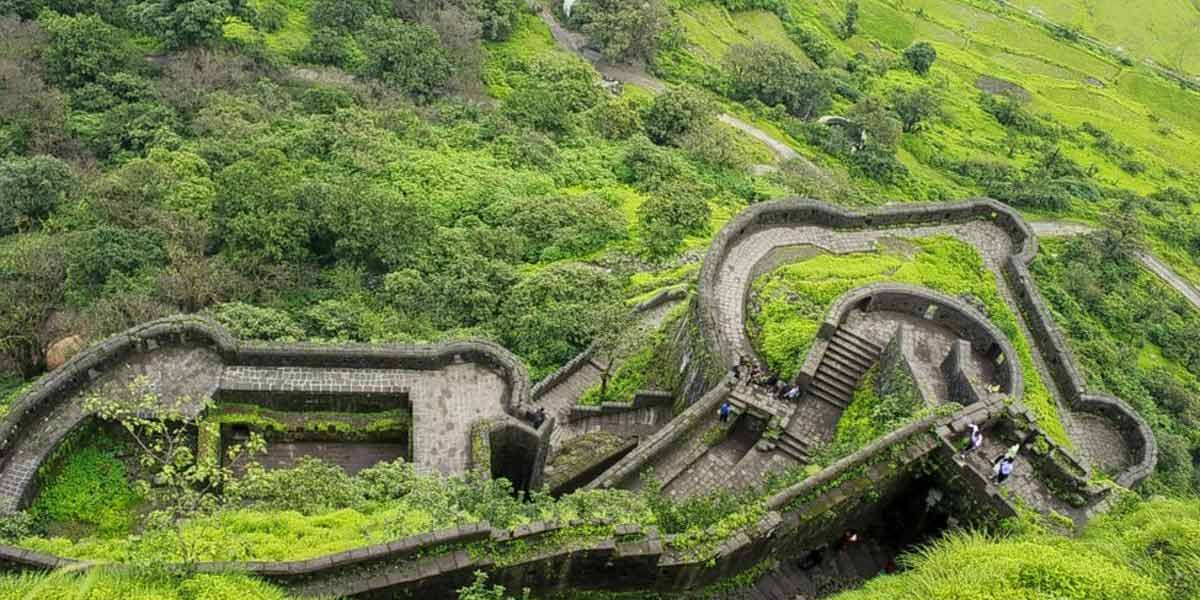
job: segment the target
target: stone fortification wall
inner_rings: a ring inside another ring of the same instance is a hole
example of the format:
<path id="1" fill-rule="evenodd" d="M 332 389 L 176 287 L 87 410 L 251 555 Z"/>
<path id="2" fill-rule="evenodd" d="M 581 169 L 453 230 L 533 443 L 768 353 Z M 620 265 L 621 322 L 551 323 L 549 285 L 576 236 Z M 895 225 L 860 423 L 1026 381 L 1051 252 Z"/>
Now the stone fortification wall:
<path id="1" fill-rule="evenodd" d="M 729 221 L 713 240 L 699 276 L 695 317 L 700 331 L 716 356 L 729 367 L 739 359 L 718 333 L 719 305 L 719 280 L 729 251 L 746 237 L 765 229 L 777 227 L 818 226 L 838 230 L 855 230 L 987 220 L 993 223 L 1010 237 L 1014 251 L 1003 266 L 1003 274 L 1012 290 L 1031 335 L 1066 403 L 1073 410 L 1096 413 L 1111 419 L 1119 428 L 1133 455 L 1133 464 L 1115 477 L 1123 485 L 1134 485 L 1149 475 L 1157 461 L 1157 447 L 1152 431 L 1140 415 L 1120 399 L 1087 393 L 1085 383 L 1064 340 L 1027 267 L 1037 253 L 1037 239 L 1032 229 L 1015 210 L 994 200 L 983 198 L 954 203 L 895 205 L 869 213 L 857 213 L 813 200 L 797 199 L 761 203 L 750 207 Z M 818 335 L 801 370 L 797 383 L 806 384 L 815 372 L 828 341 Z M 951 310 L 942 314 L 956 320 L 946 323 L 968 327 L 978 321 L 972 317 L 959 324 L 956 317 L 978 313 L 966 304 L 950 299 Z M 1006 367 L 996 371 L 1010 382 L 1013 392 L 1024 392 L 1020 368 L 1011 360 L 1005 360 Z M 979 339 L 998 339 L 989 334 Z M 994 327 L 984 319 L 985 326 Z"/>
<path id="2" fill-rule="evenodd" d="M 942 326 L 969 342 L 972 349 L 986 356 L 995 366 L 994 374 L 999 383 L 1001 392 L 1017 400 L 1024 397 L 1024 380 L 1016 352 L 1010 340 L 982 314 L 965 302 L 921 287 L 903 284 L 880 283 L 864 286 L 847 292 L 833 302 L 824 319 L 817 334 L 818 343 L 814 343 L 798 375 L 798 383 L 805 387 L 814 375 L 830 339 L 853 310 L 898 312 L 927 320 L 934 324 Z"/>
<path id="3" fill-rule="evenodd" d="M 36 450 L 36 456 L 23 456 L 20 471 L 30 475 L 82 421 L 78 410 L 65 410 L 69 403 L 78 402 L 77 394 L 135 355 L 151 355 L 164 347 L 207 347 L 214 352 L 225 366 L 328 367 L 339 369 L 395 369 L 434 370 L 458 362 L 473 362 L 498 371 L 507 385 L 501 399 L 504 411 L 510 416 L 509 425 L 527 438 L 542 440 L 547 447 L 552 420 L 536 431 L 521 419 L 528 410 L 530 386 L 524 365 L 506 349 L 489 342 L 468 341 L 419 346 L 397 345 L 250 345 L 237 341 L 225 328 L 206 318 L 185 315 L 165 318 L 126 330 L 81 352 L 58 369 L 44 376 L 16 401 L 0 423 L 0 468 L 7 466 L 23 443 Z M 13 510 L 28 502 L 36 481 L 31 477 L 7 477 L 0 482 L 1 510 Z M 326 394 L 370 394 L 370 386 L 350 379 L 335 389 L 309 389 L 303 393 Z M 534 483 L 540 481 L 540 462 L 535 461 L 538 471 L 528 478 Z M 263 382 L 261 391 L 269 393 L 270 382 Z M 538 454 L 542 462 L 548 448 L 542 448 Z"/>

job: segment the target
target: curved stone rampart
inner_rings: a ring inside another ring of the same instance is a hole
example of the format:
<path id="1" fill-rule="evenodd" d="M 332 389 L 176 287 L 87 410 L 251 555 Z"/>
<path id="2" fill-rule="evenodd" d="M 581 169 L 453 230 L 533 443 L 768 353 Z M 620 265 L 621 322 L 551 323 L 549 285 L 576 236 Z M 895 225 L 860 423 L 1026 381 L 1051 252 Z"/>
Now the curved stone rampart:
<path id="1" fill-rule="evenodd" d="M 1014 209 L 991 199 L 981 198 L 961 202 L 930 204 L 896 205 L 868 213 L 857 213 L 810 199 L 782 200 L 755 204 L 730 220 L 715 237 L 700 273 L 697 294 L 699 327 L 715 353 L 730 367 L 740 359 L 734 345 L 720 334 L 721 302 L 719 283 L 729 252 L 744 239 L 770 228 L 812 226 L 838 230 L 874 230 L 914 225 L 957 223 L 981 220 L 990 221 L 1007 234 L 1012 244 L 1012 254 L 1005 259 L 1002 270 L 1039 352 L 1044 358 L 1052 378 L 1064 395 L 1063 401 L 1073 410 L 1096 413 L 1094 402 L 1081 401 L 1087 390 L 1077 366 L 1027 268 L 1037 254 L 1037 239 L 1031 227 Z M 1151 473 L 1157 459 L 1157 447 L 1152 432 L 1142 417 L 1121 401 L 1105 403 L 1103 415 L 1120 415 L 1114 419 L 1133 455 L 1133 465 L 1116 476 L 1119 481 L 1133 486 Z M 828 341 L 816 339 L 807 358 L 817 357 L 817 361 L 807 360 L 802 368 L 811 375 L 819 363 L 819 356 Z M 748 285 L 740 294 L 743 305 L 749 292 Z M 1019 367 L 1009 374 L 1020 374 Z"/>
<path id="2" fill-rule="evenodd" d="M 827 311 L 816 336 L 821 343 L 813 343 L 797 377 L 802 387 L 807 385 L 815 375 L 829 341 L 852 311 L 893 311 L 923 319 L 946 328 L 970 343 L 973 350 L 987 357 L 995 366 L 995 375 L 1000 385 L 1000 392 L 1020 401 L 1024 394 L 1024 378 L 1016 352 L 1010 340 L 983 315 L 965 302 L 923 287 L 893 283 L 879 283 L 860 287 L 847 292 L 835 300 Z"/>

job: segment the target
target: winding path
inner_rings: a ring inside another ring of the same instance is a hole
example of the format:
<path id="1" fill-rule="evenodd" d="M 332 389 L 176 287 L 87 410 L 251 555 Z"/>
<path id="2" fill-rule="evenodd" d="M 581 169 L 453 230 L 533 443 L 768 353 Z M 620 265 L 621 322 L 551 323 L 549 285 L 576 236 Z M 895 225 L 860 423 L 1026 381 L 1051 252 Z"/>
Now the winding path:
<path id="1" fill-rule="evenodd" d="M 1200 310 L 1200 292 L 1189 282 L 1152 254 L 1140 250 L 1136 255 L 1142 265 L 1179 293 L 1198 310 Z M 1067 237 L 1086 234 L 1095 231 L 1093 227 L 1083 224 L 1077 223 L 1053 221 L 1029 222 L 1037 235 L 1041 237 Z"/>
<path id="2" fill-rule="evenodd" d="M 574 53 L 587 60 L 606 78 L 636 85 L 656 93 L 660 93 L 667 89 L 667 83 L 650 75 L 642 68 L 632 65 L 622 65 L 606 62 L 596 51 L 588 49 L 586 37 L 580 33 L 568 30 L 558 21 L 549 8 L 543 7 L 539 15 L 548 27 L 556 43 L 563 49 Z M 786 144 L 751 124 L 728 113 L 723 113 L 718 116 L 718 120 L 750 136 L 767 146 L 776 156 L 780 162 L 799 161 L 815 174 L 823 173 L 818 167 Z"/>

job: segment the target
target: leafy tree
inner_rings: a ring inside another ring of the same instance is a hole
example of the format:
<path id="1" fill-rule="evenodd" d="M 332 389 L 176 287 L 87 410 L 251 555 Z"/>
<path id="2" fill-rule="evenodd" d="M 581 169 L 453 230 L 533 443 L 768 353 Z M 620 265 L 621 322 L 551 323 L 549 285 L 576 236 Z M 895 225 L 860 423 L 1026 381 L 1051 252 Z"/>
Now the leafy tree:
<path id="1" fill-rule="evenodd" d="M 521 12 L 521 3 L 517 0 L 479 0 L 477 7 L 478 17 L 482 27 L 483 37 L 490 41 L 503 41 L 509 38 L 518 25 Z"/>
<path id="2" fill-rule="evenodd" d="M 672 27 L 672 16 L 664 0 L 647 0 L 636 2 L 624 0 L 581 0 L 573 10 L 572 19 L 582 23 L 582 30 L 587 37 L 600 48 L 606 59 L 616 62 L 639 60 L 652 63 L 659 49 L 660 40 Z"/>
<path id="3" fill-rule="evenodd" d="M 217 177 L 218 189 L 215 206 L 218 237 L 233 255 L 241 259 L 262 260 L 273 262 L 303 262 L 310 257 L 309 243 L 315 223 L 312 211 L 298 184 L 299 174 L 283 153 L 277 150 L 261 150 L 253 157 L 239 161 L 225 168 Z"/>
<path id="4" fill-rule="evenodd" d="M 564 133 L 570 130 L 578 115 L 597 105 L 606 99 L 596 84 L 596 72 L 589 64 L 574 56 L 556 54 L 537 58 L 527 66 L 525 76 L 518 83 L 513 91 L 503 102 L 499 115 L 504 120 L 556 133 Z"/>
<path id="5" fill-rule="evenodd" d="M 592 111 L 592 129 L 607 139 L 614 140 L 622 140 L 630 137 L 642 130 L 641 117 L 635 105 L 627 99 L 615 97 L 609 99 L 595 107 Z"/>
<path id="6" fill-rule="evenodd" d="M 513 202 L 510 215 L 506 221 L 525 239 L 525 258 L 531 262 L 556 260 L 568 257 L 583 255 L 601 248 L 611 241 L 625 237 L 625 217 L 617 208 L 595 196 L 577 196 L 560 198 L 534 198 Z"/>
<path id="7" fill-rule="evenodd" d="M 769 106 L 780 105 L 791 111 L 799 104 L 798 89 L 806 69 L 795 57 L 774 45 L 762 42 L 751 44 L 737 44 L 730 47 L 723 60 L 724 71 L 728 74 L 732 98 L 740 100 L 754 98 Z"/>
<path id="8" fill-rule="evenodd" d="M 149 0 L 130 7 L 130 12 L 143 31 L 163 39 L 171 47 L 178 48 L 209 44 L 221 39 L 226 18 L 232 14 L 232 5 L 226 0 Z"/>
<path id="9" fill-rule="evenodd" d="M 639 234 L 643 245 L 651 257 L 662 258 L 674 253 L 687 235 L 699 235 L 707 232 L 711 212 L 706 198 L 697 190 L 689 186 L 675 185 L 654 194 L 638 208 Z"/>
<path id="10" fill-rule="evenodd" d="M 66 249 L 59 239 L 47 236 L 26 236 L 9 241 L 0 248 L 0 352 L 27 380 L 39 373 L 44 366 L 43 347 L 53 340 L 44 338 L 43 324 L 63 299 L 66 277 Z"/>
<path id="11" fill-rule="evenodd" d="M 449 80 L 452 74 L 452 65 L 435 31 L 427 25 L 406 23 L 397 19 L 374 18 L 368 21 L 360 39 L 365 59 L 360 71 L 365 75 L 382 81 L 419 98 L 428 98 Z"/>
<path id="12" fill-rule="evenodd" d="M 840 37 L 844 40 L 854 36 L 858 30 L 858 26 L 859 6 L 857 0 L 849 0 L 843 20 L 840 25 L 838 33 Z"/>
<path id="13" fill-rule="evenodd" d="M 119 158 L 142 154 L 151 147 L 158 146 L 175 147 L 180 139 L 177 131 L 180 127 L 178 116 L 171 108 L 157 102 L 147 101 L 118 105 L 104 113 L 95 131 L 80 132 L 87 140 L 94 151 L 100 156 L 106 158 Z"/>
<path id="14" fill-rule="evenodd" d="M 907 173 L 906 167 L 896 159 L 893 149 L 877 144 L 868 142 L 864 147 L 851 155 L 852 168 L 856 172 L 879 182 L 887 184 L 895 182 Z"/>
<path id="15" fill-rule="evenodd" d="M 606 306 L 620 303 L 621 285 L 612 275 L 592 266 L 577 264 L 557 264 L 531 274 L 512 287 L 504 301 L 498 321 L 498 329 L 505 345 L 526 359 L 533 368 L 535 377 L 542 375 L 582 351 L 597 334 L 600 315 Z"/>
<path id="16" fill-rule="evenodd" d="M 901 123 L 888 109 L 884 101 L 879 96 L 866 96 L 853 106 L 847 116 L 866 136 L 870 143 L 877 144 L 885 148 L 894 148 L 901 134 Z"/>
<path id="17" fill-rule="evenodd" d="M 1120 204 L 1118 211 L 1107 211 L 1102 219 L 1103 231 L 1103 243 L 1104 255 L 1110 258 L 1124 257 L 1128 258 L 1133 256 L 1143 248 L 1145 228 L 1138 216 L 1137 203 L 1125 201 Z"/>
<path id="18" fill-rule="evenodd" d="M 929 42 L 917 42 L 906 49 L 903 54 L 904 59 L 915 72 L 921 75 L 925 75 L 929 72 L 937 57 L 936 49 Z"/>
<path id="19" fill-rule="evenodd" d="M 623 303 L 617 303 L 603 308 L 597 317 L 597 332 L 592 344 L 597 361 L 602 365 L 599 397 L 602 402 L 609 400 L 608 385 L 618 361 L 628 356 L 645 340 L 647 329 L 636 313 Z"/>
<path id="20" fill-rule="evenodd" d="M 229 502 L 230 497 L 221 493 L 222 488 L 236 480 L 235 469 L 252 455 L 265 449 L 265 441 L 254 432 L 246 443 L 227 445 L 223 456 L 218 452 L 206 452 L 203 447 L 193 449 L 193 432 L 202 432 L 200 439 L 215 435 L 216 424 L 204 422 L 202 412 L 212 405 L 211 399 L 194 399 L 184 396 L 165 398 L 155 392 L 153 383 L 142 375 L 129 382 L 127 390 L 110 395 L 91 394 L 83 400 L 84 412 L 96 414 L 99 418 L 117 423 L 129 434 L 138 448 L 137 460 L 148 476 L 138 484 L 143 495 L 156 507 L 147 520 L 150 528 L 174 532 L 183 565 L 189 569 L 196 559 L 198 542 L 184 536 L 184 525 L 188 520 L 211 514 Z"/>
<path id="21" fill-rule="evenodd" d="M 25 22 L 13 17 L 0 17 L 0 79 L 3 83 L 3 91 L 0 95 L 0 156 L 12 153 L 53 153 L 65 139 L 66 101 L 62 93 L 48 85 L 43 78 L 44 70 L 40 57 L 48 41 L 47 36 L 37 22 Z"/>
<path id="22" fill-rule="evenodd" d="M 919 130 L 922 124 L 939 113 L 941 101 L 936 91 L 929 85 L 916 88 L 896 91 L 891 98 L 892 107 L 899 116 L 905 132 L 914 132 Z"/>
<path id="23" fill-rule="evenodd" d="M 109 226 L 102 226 L 79 233 L 71 249 L 72 256 L 69 269 L 69 279 L 72 289 L 98 291 L 115 277 L 132 276 L 144 270 L 160 268 L 166 261 L 166 254 L 162 246 L 161 233 L 153 230 L 132 231 Z"/>
<path id="24" fill-rule="evenodd" d="M 702 92 L 689 86 L 684 85 L 670 88 L 657 96 L 643 118 L 644 126 L 651 140 L 658 144 L 672 144 L 678 142 L 689 131 L 706 126 L 711 123 L 716 114 L 715 106 Z"/>
<path id="25" fill-rule="evenodd" d="M 313 30 L 328 29 L 341 33 L 350 33 L 359 31 L 373 18 L 389 17 L 392 13 L 392 3 L 388 0 L 314 0 L 309 9 L 309 20 Z"/>
<path id="26" fill-rule="evenodd" d="M 39 21 L 50 37 L 50 42 L 42 53 L 42 61 L 47 77 L 54 83 L 66 89 L 74 89 L 89 83 L 99 83 L 103 76 L 118 73 L 131 67 L 134 55 L 122 31 L 108 24 L 95 15 L 66 16 L 51 12 L 44 12 L 39 17 Z"/>
<path id="27" fill-rule="evenodd" d="M 341 32 L 333 28 L 322 28 L 314 31 L 307 44 L 301 52 L 302 60 L 313 63 L 334 66 L 345 69 L 355 69 L 360 66 L 363 58 L 354 38 L 350 34 Z"/>
<path id="28" fill-rule="evenodd" d="M 654 144 L 647 139 L 639 136 L 633 140 L 627 149 L 621 165 L 621 173 L 622 180 L 644 191 L 662 189 L 674 181 L 694 174 L 690 166 L 677 154 Z"/>
<path id="29" fill-rule="evenodd" d="M 424 254 L 409 267 L 395 270 L 384 278 L 384 287 L 391 302 L 406 314 L 412 316 L 427 315 L 435 325 L 445 328 L 477 326 L 492 322 L 501 308 L 505 295 L 519 279 L 512 265 L 519 259 L 520 251 L 515 235 L 503 228 L 490 228 L 478 222 L 463 221 L 466 227 L 437 228 L 435 237 Z"/>
<path id="30" fill-rule="evenodd" d="M 0 161 L 0 235 L 17 231 L 29 230 L 49 217 L 73 190 L 76 184 L 75 176 L 67 165 L 60 160 L 47 156 L 36 156 L 29 158 L 16 157 Z"/>

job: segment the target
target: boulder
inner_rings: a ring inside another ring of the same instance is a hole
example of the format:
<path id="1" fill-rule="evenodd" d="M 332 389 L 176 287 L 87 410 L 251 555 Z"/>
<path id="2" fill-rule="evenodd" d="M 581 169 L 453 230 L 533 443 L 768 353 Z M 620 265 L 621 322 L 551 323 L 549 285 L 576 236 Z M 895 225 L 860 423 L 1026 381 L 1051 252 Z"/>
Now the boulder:
<path id="1" fill-rule="evenodd" d="M 53 370 L 58 368 L 64 364 L 76 354 L 85 348 L 85 344 L 83 338 L 78 335 L 71 335 L 60 339 L 49 346 L 46 352 L 46 365 L 48 370 Z"/>

